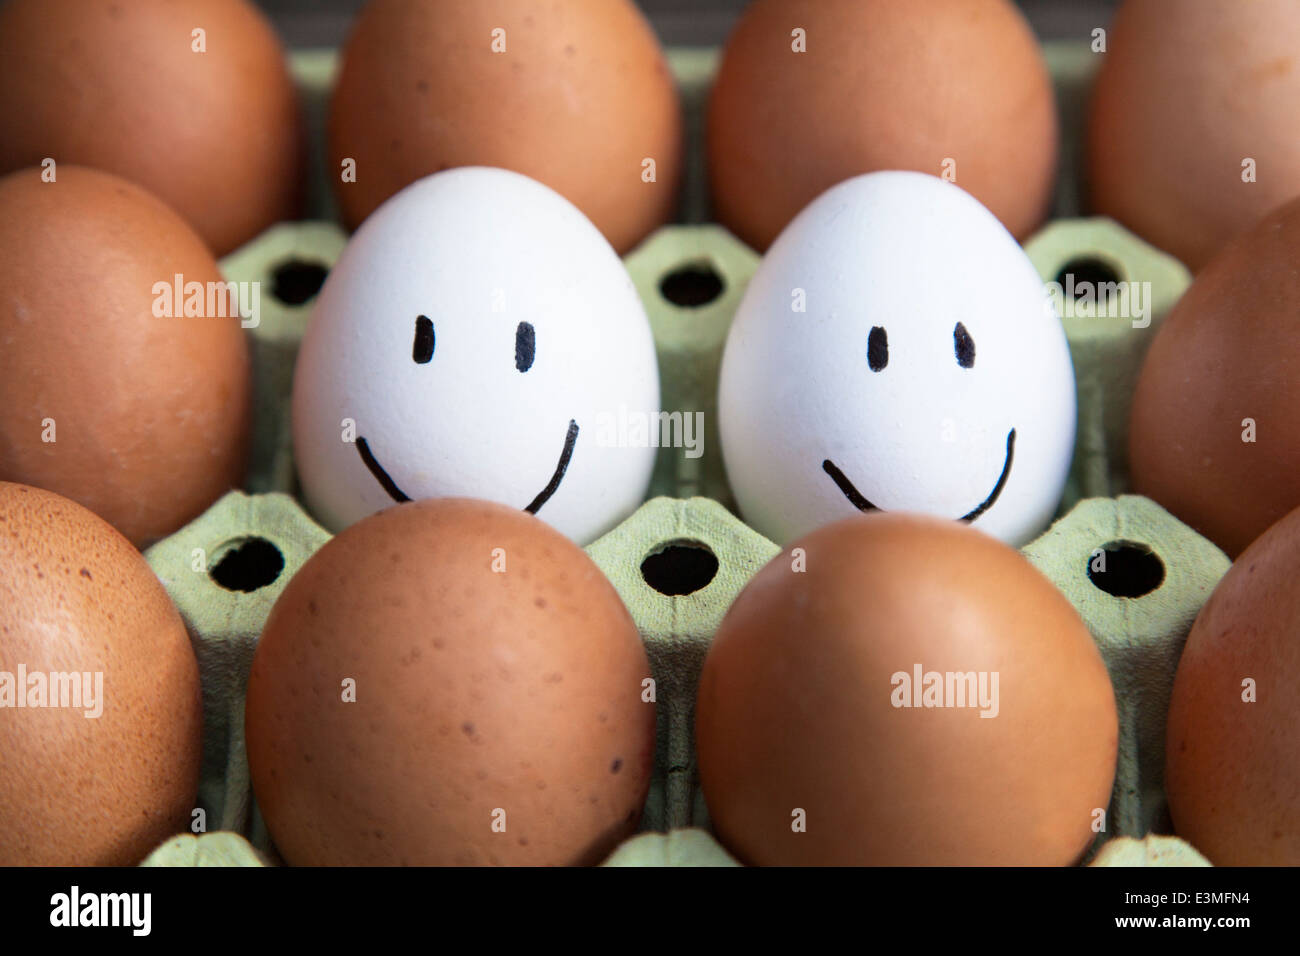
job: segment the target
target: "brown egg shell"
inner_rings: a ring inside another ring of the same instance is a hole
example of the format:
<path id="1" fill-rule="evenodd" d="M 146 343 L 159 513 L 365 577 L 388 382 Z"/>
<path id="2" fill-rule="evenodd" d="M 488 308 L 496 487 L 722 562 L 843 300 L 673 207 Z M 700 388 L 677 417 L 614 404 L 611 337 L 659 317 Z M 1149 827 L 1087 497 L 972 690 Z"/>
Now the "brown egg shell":
<path id="1" fill-rule="evenodd" d="M 46 491 L 0 481 L 0 670 L 14 675 L 21 663 L 29 674 L 57 672 L 102 673 L 102 714 L 88 718 L 84 706 L 0 709 L 0 866 L 135 865 L 168 836 L 188 829 L 196 795 L 201 754 L 202 713 L 198 667 L 185 627 L 174 605 L 146 562 L 118 532 L 81 506 Z"/>
<path id="2" fill-rule="evenodd" d="M 683 166 L 683 121 L 675 84 L 652 28 L 631 0 L 478 0 L 472 4 L 451 0 L 370 0 L 355 22 L 346 45 L 330 108 L 329 137 L 332 168 L 338 170 L 346 159 L 356 160 L 356 182 L 333 181 L 344 221 L 352 229 L 395 192 L 424 176 L 456 166 L 495 166 L 514 170 L 542 182 L 575 203 L 622 255 L 674 214 Z M 643 160 L 655 160 L 655 182 L 643 182 Z M 504 30 L 505 52 L 494 52 L 495 30 Z"/>
<path id="3" fill-rule="evenodd" d="M 988 207 L 1018 239 L 1025 239 L 1043 220 L 1050 206 L 1058 147 L 1055 100 L 1046 64 L 1030 26 L 1008 0 L 757 0 L 746 8 L 726 45 L 709 104 L 706 134 L 715 217 L 752 248 L 764 251 L 796 213 L 828 188 L 855 175 L 882 170 L 913 170 L 940 176 L 951 167 L 958 184 Z M 793 51 L 795 28 L 805 31 L 807 52 Z"/>
<path id="4" fill-rule="evenodd" d="M 239 317 L 155 317 L 155 283 L 173 284 L 175 275 L 205 284 L 223 279 L 214 260 L 197 235 L 167 206 L 138 187 L 109 174 L 73 166 L 59 166 L 56 182 L 42 182 L 40 170 L 25 170 L 0 178 L 0 353 L 0 478 L 49 489 L 85 505 L 142 547 L 182 527 L 226 491 L 242 483 L 251 433 L 252 389 L 248 347 Z"/>
<path id="5" fill-rule="evenodd" d="M 140 184 L 168 203 L 190 222 L 217 255 L 225 255 L 279 221 L 295 218 L 302 204 L 306 151 L 305 126 L 283 48 L 268 19 L 249 0 L 11 0 L 0 9 L 0 174 L 54 159 L 58 164 L 92 165 Z M 193 50 L 195 29 L 205 30 L 203 53 Z"/>
<path id="6" fill-rule="evenodd" d="M 280 596 L 263 632 L 248 685 L 246 735 L 254 790 L 278 851 L 295 865 L 594 865 L 635 830 L 645 800 L 653 763 L 655 707 L 640 698 L 650 668 L 635 626 L 613 587 L 585 553 L 533 515 L 486 501 L 430 499 L 386 509 L 348 528 L 311 558 Z M 342 702 L 344 679 L 355 680 L 355 703 Z M 497 811 L 504 811 L 505 832 L 492 828 Z"/>
<path id="7" fill-rule="evenodd" d="M 1135 491 L 1152 498 L 1233 557 L 1300 503 L 1300 416 L 1300 342 L 1295 335 L 1300 316 L 1300 199 L 1296 199 L 1232 241 L 1196 279 L 1164 321 L 1148 352 L 1134 392 L 1129 431 L 1130 476 Z"/>
<path id="8" fill-rule="evenodd" d="M 1017 552 L 966 525 L 911 515 L 877 514 L 846 519 L 806 535 L 760 570 L 728 611 L 704 665 L 697 704 L 696 734 L 701 780 L 716 834 L 739 859 L 761 865 L 1063 865 L 1076 862 L 1094 837 L 1094 815 L 1108 806 L 1117 752 L 1118 726 L 1113 690 L 1100 654 L 1076 612 L 1061 593 Z M 911 673 L 918 662 L 925 671 L 998 673 L 998 715 L 987 719 L 972 707 L 921 708 L 893 706 L 894 673 Z M 796 809 L 806 813 L 806 833 L 794 830 Z"/>
<path id="9" fill-rule="evenodd" d="M 1205 0 L 1125 0 L 1110 26 L 1090 102 L 1087 138 L 1088 185 L 1093 212 L 1112 217 L 1198 272 L 1235 235 L 1293 196 L 1300 195 L 1300 138 L 1296 134 L 1296 116 L 1300 114 L 1300 6 L 1292 0 L 1254 0 L 1247 4 Z M 1249 158 L 1256 164 L 1253 181 L 1246 180 L 1242 163 Z"/>
<path id="10" fill-rule="evenodd" d="M 1294 584 L 1300 575 L 1300 510 L 1296 510 L 1277 523 L 1243 552 L 1203 607 L 1187 639 L 1174 683 L 1168 719 L 1165 784 L 1176 832 L 1217 865 L 1300 866 L 1300 697 L 1296 692 L 1300 685 L 1300 592 Z"/>

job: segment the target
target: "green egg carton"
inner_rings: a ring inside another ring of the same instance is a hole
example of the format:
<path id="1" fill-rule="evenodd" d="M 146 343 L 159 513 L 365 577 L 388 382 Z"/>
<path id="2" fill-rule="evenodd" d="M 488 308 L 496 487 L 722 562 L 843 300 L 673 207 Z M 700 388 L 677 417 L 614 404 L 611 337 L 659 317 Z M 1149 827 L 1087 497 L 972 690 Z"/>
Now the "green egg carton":
<path id="1" fill-rule="evenodd" d="M 1074 459 L 1062 505 L 1063 512 L 1083 498 L 1116 496 L 1128 491 L 1127 426 L 1133 392 L 1145 353 L 1163 320 L 1192 281 L 1188 270 L 1176 259 L 1152 247 L 1109 218 L 1056 219 L 1033 236 L 1023 247 L 1043 281 L 1061 289 L 1060 305 L 1075 372 L 1078 414 Z"/>
<path id="2" fill-rule="evenodd" d="M 1174 671 L 1191 622 L 1229 564 L 1222 552 L 1149 500 L 1127 494 L 1126 423 L 1134 380 L 1153 333 L 1191 280 L 1183 266 L 1107 219 L 1080 219 L 1083 110 L 1096 59 L 1085 42 L 1046 44 L 1062 116 L 1062 161 L 1053 219 L 1025 248 L 1043 279 L 1139 284 L 1144 315 L 1072 308 L 1063 320 L 1074 361 L 1080 410 L 1075 462 L 1056 522 L 1023 552 L 1072 601 L 1099 646 L 1115 686 L 1120 723 L 1118 768 L 1106 824 L 1088 858 L 1094 866 L 1208 865 L 1195 850 L 1169 833 L 1168 811 L 1162 787 L 1165 719 Z M 313 140 L 310 221 L 281 224 L 221 262 L 228 278 L 262 283 L 261 322 L 251 330 L 258 408 L 253 456 L 244 492 L 231 492 L 199 519 L 145 553 L 182 612 L 198 654 L 203 682 L 205 737 L 199 801 L 209 832 L 176 835 L 144 861 L 149 866 L 261 866 L 279 863 L 253 800 L 243 742 L 244 691 L 255 646 L 271 606 L 295 571 L 330 537 L 297 502 L 288 411 L 295 353 L 310 316 L 315 285 L 337 259 L 347 239 L 337 223 L 322 146 L 325 110 L 338 59 L 332 51 L 305 51 L 293 55 Z M 737 518 L 714 431 L 706 431 L 697 458 L 661 448 L 647 501 L 629 519 L 586 548 L 622 596 L 643 636 L 657 689 L 657 756 L 640 834 L 616 849 L 606 866 L 738 866 L 711 835 L 693 747 L 694 702 L 700 671 L 715 629 L 740 590 L 780 549 Z M 706 428 L 716 428 L 716 382 L 727 329 L 760 257 L 710 220 L 702 143 L 704 106 L 720 53 L 713 49 L 673 49 L 668 59 L 682 89 L 689 149 L 679 222 L 655 233 L 624 259 L 647 310 L 659 355 L 664 410 L 702 413 Z"/>

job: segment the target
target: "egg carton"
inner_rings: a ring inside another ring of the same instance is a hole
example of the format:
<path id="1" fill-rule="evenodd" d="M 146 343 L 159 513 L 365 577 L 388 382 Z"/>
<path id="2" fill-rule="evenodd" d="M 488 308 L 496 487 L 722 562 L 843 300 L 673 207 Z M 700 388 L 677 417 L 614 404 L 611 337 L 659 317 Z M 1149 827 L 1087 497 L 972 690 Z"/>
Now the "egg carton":
<path id="1" fill-rule="evenodd" d="M 1062 116 L 1062 171 L 1051 222 L 1025 245 L 1045 284 L 1073 275 L 1142 291 L 1141 316 L 1100 314 L 1069 302 L 1063 320 L 1075 367 L 1080 417 L 1074 462 L 1056 522 L 1022 551 L 1071 600 L 1098 644 L 1116 689 L 1120 731 L 1117 772 L 1105 827 L 1089 855 L 1093 865 L 1207 865 L 1191 847 L 1171 835 L 1163 787 L 1164 727 L 1174 673 L 1189 627 L 1230 562 L 1220 550 L 1148 499 L 1127 494 L 1126 427 L 1135 378 L 1151 337 L 1191 280 L 1185 267 L 1107 219 L 1080 219 L 1083 110 L 1095 59 L 1085 42 L 1045 45 Z M 243 734 L 244 690 L 258 638 L 273 603 L 296 570 L 331 536 L 298 504 L 288 407 L 294 360 L 319 282 L 337 259 L 347 238 L 337 223 L 321 146 L 325 112 L 337 61 L 334 51 L 304 51 L 293 59 L 315 145 L 311 173 L 312 221 L 280 224 L 220 263 L 228 280 L 260 282 L 265 291 L 259 326 L 250 330 L 257 391 L 254 449 L 245 491 L 230 493 L 190 525 L 146 551 L 146 557 L 176 602 L 194 641 L 202 675 L 206 733 L 199 796 L 207 832 L 170 839 L 146 860 L 148 866 L 265 865 L 278 862 L 251 791 Z M 632 516 L 586 549 L 621 595 L 642 634 L 659 694 L 656 761 L 640 834 L 623 844 L 605 865 L 739 865 L 711 836 L 693 747 L 693 714 L 699 674 L 713 634 L 740 589 L 780 549 L 737 518 L 715 435 L 704 434 L 699 458 L 664 447 L 656 460 L 649 498 Z M 703 411 L 706 427 L 716 422 L 716 384 L 726 332 L 760 256 L 709 221 L 702 138 L 705 102 L 719 51 L 675 48 L 668 53 L 685 102 L 689 151 L 679 223 L 659 230 L 625 258 L 651 323 L 658 353 L 665 410 Z"/>

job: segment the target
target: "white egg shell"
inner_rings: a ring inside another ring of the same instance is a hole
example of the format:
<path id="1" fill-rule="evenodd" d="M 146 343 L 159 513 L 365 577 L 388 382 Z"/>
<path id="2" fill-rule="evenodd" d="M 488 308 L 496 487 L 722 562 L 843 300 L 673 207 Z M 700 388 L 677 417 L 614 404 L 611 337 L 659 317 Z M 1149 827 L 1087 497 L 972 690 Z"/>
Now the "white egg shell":
<path id="1" fill-rule="evenodd" d="M 593 540 L 630 514 L 645 496 L 654 460 L 654 447 L 618 447 L 600 422 L 617 421 L 621 409 L 653 416 L 659 409 L 658 368 L 649 322 L 624 265 L 596 228 L 565 198 L 534 180 L 506 170 L 470 166 L 434 174 L 402 190 L 371 215 L 347 245 L 322 288 L 296 363 L 292 410 L 295 459 L 305 499 L 319 520 L 334 531 L 405 498 L 456 496 L 484 498 L 528 509 L 580 544 Z"/>
<path id="2" fill-rule="evenodd" d="M 746 522 L 779 544 L 870 506 L 964 519 L 1012 545 L 1027 542 L 1049 521 L 1061 496 L 1072 457 L 1076 416 L 1073 370 L 1064 331 L 1039 276 L 1015 240 L 989 211 L 958 186 L 922 173 L 889 171 L 857 176 L 830 189 L 803 210 L 774 242 L 748 288 L 729 333 L 722 364 L 719 395 L 720 437 L 729 481 Z"/>

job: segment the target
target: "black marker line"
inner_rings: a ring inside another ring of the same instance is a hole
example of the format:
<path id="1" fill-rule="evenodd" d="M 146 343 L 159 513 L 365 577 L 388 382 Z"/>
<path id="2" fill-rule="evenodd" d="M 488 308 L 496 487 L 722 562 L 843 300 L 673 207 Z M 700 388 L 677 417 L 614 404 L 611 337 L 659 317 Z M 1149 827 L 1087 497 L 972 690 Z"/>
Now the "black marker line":
<path id="1" fill-rule="evenodd" d="M 1006 456 L 1003 469 L 998 481 L 990 495 L 975 509 L 963 516 L 960 520 L 970 522 L 978 518 L 994 504 L 1002 492 L 1008 478 L 1013 459 L 1016 433 L 1014 428 L 1008 433 Z"/>
<path id="2" fill-rule="evenodd" d="M 396 484 L 379 463 L 370 451 L 365 437 L 357 437 L 356 444 L 359 452 L 367 468 L 389 495 L 398 503 L 407 502 L 411 500 Z"/>
<path id="3" fill-rule="evenodd" d="M 847 499 L 859 510 L 864 512 L 879 509 L 861 494 L 838 467 L 827 458 L 823 463 L 822 468 L 832 479 Z"/>
<path id="4" fill-rule="evenodd" d="M 570 420 L 563 449 L 557 466 L 549 482 L 524 510 L 529 513 L 534 514 L 554 495 L 566 473 L 572 457 L 579 430 L 576 420 Z M 394 501 L 401 503 L 413 500 L 401 490 L 371 452 L 365 437 L 358 437 L 355 443 L 359 453 L 368 470 Z"/>
<path id="5" fill-rule="evenodd" d="M 569 424 L 564 447 L 555 471 L 550 481 L 529 505 L 524 510 L 534 515 L 547 502 L 557 489 L 565 474 L 571 460 L 579 430 L 576 420 L 571 420 Z"/>
<path id="6" fill-rule="evenodd" d="M 980 505 L 957 520 L 971 522 L 978 518 L 996 503 L 1008 480 L 1013 461 L 1016 431 L 1013 427 L 1007 436 L 1006 455 L 1002 472 L 993 490 Z M 861 494 L 843 472 L 827 458 L 822 465 L 824 471 L 828 474 L 851 504 L 861 511 L 883 510 L 871 502 Z"/>

